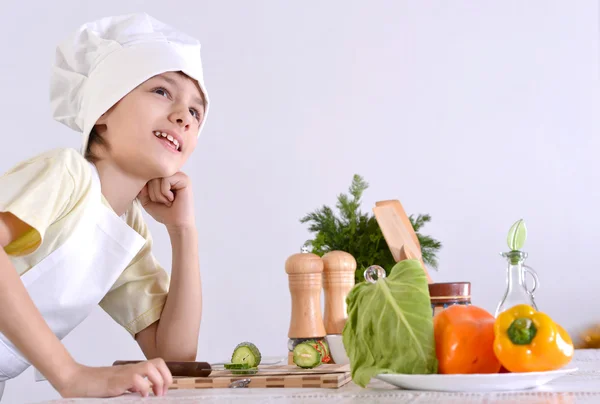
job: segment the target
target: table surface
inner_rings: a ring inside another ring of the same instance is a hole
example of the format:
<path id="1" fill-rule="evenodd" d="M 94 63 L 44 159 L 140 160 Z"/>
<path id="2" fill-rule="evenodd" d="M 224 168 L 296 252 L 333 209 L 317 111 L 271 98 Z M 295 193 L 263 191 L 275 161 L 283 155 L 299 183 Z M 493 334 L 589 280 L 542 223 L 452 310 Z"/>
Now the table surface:
<path id="1" fill-rule="evenodd" d="M 512 392 L 470 393 L 454 393 L 432 392 L 402 390 L 384 382 L 374 379 L 366 388 L 362 388 L 351 382 L 339 389 L 298 388 L 294 389 L 266 388 L 171 390 L 165 397 L 152 397 L 150 401 L 163 404 L 176 403 L 221 403 L 225 402 L 248 403 L 320 403 L 326 401 L 330 403 L 362 403 L 366 399 L 380 403 L 454 403 L 458 404 L 473 403 L 600 403 L 600 349 L 576 350 L 575 356 L 571 364 L 579 368 L 575 373 L 564 376 L 536 389 Z M 44 403 L 63 404 L 72 403 L 83 404 L 104 402 L 113 403 L 126 403 L 149 402 L 148 398 L 144 399 L 138 395 L 129 394 L 111 399 L 64 399 L 48 401 Z"/>

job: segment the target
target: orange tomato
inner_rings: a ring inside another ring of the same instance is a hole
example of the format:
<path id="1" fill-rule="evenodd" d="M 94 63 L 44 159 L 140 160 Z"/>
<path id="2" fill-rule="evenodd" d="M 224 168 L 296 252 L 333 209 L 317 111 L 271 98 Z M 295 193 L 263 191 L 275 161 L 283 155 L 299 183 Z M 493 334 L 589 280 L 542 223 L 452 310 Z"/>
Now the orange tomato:
<path id="1" fill-rule="evenodd" d="M 494 327 L 495 319 L 488 311 L 476 306 L 453 305 L 435 315 L 433 320 L 437 359 L 439 363 L 437 372 L 445 374 L 499 373 L 501 365 L 494 352 Z"/>

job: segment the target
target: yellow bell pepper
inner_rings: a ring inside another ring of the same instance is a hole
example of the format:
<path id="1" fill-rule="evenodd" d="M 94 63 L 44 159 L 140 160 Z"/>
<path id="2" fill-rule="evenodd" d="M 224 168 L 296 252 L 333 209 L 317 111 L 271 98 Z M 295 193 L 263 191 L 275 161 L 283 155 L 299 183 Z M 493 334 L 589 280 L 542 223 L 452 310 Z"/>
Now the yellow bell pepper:
<path id="1" fill-rule="evenodd" d="M 529 305 L 521 304 L 513 307 L 499 314 L 494 323 L 494 351 L 502 366 L 511 372 L 529 372 L 554 370 L 562 367 L 570 362 L 574 353 L 574 346 L 569 334 L 546 314 L 535 310 Z"/>

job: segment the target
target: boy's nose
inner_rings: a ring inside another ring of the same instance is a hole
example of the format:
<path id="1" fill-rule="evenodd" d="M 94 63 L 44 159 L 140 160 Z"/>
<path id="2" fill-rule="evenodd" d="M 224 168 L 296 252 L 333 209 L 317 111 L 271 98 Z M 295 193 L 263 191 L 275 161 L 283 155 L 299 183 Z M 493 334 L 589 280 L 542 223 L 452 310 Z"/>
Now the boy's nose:
<path id="1" fill-rule="evenodd" d="M 184 112 L 181 108 L 176 110 L 171 113 L 170 120 L 175 123 L 180 127 L 184 128 L 185 132 L 186 131 L 190 128 L 192 118 L 188 111 Z"/>

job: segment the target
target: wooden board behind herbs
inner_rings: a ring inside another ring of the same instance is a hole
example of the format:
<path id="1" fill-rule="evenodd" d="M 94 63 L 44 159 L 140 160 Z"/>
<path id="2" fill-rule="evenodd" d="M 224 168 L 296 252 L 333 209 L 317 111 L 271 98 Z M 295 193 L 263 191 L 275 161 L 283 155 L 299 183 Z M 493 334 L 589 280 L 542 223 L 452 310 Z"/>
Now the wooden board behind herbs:
<path id="1" fill-rule="evenodd" d="M 307 223 L 309 232 L 314 233 L 314 237 L 306 242 L 312 253 L 321 256 L 331 251 L 344 251 L 350 254 L 356 259 L 357 265 L 354 279 L 357 284 L 364 281 L 363 272 L 370 266 L 374 264 L 382 266 L 388 276 L 391 269 L 397 262 L 389 249 L 375 216 L 361 210 L 361 197 L 369 185 L 360 175 L 354 175 L 348 194 L 340 193 L 335 207 L 325 205 L 307 214 L 300 219 L 301 224 Z M 437 253 L 442 248 L 442 243 L 430 236 L 423 234 L 423 227 L 432 220 L 430 214 L 420 214 L 407 216 L 414 231 L 424 264 L 431 269 L 438 269 Z M 335 211 L 336 207 L 340 213 Z"/>

